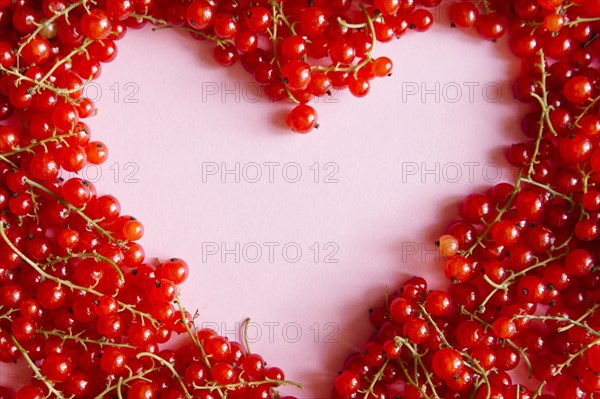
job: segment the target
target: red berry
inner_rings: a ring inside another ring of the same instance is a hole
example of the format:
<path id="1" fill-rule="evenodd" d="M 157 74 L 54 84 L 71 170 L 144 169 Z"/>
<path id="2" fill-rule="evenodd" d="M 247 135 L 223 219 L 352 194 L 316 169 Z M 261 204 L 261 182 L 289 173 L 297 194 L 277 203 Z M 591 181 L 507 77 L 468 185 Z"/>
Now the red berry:
<path id="1" fill-rule="evenodd" d="M 318 128 L 317 120 L 318 116 L 316 110 L 310 106 L 306 105 L 298 105 L 292 110 L 288 116 L 287 121 L 288 126 L 296 133 L 306 133 L 310 132 L 314 128 Z"/>

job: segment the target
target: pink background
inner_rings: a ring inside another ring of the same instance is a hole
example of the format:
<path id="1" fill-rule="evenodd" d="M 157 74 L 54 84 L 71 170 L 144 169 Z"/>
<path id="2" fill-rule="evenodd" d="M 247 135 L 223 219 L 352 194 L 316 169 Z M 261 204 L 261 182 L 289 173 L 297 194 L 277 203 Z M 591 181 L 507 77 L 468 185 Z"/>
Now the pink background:
<path id="1" fill-rule="evenodd" d="M 287 378 L 304 383 L 305 389 L 286 388 L 282 391 L 303 398 L 328 398 L 331 384 L 346 355 L 358 349 L 371 333 L 366 310 L 381 303 L 386 287 L 396 288 L 407 276 L 416 274 L 430 277 L 434 284 L 441 284 L 440 261 L 433 253 L 433 242 L 456 215 L 459 201 L 464 195 L 512 178 L 503 157 L 505 147 L 520 138 L 519 122 L 524 110 L 513 101 L 510 85 L 519 68 L 508 56 L 505 40 L 495 44 L 438 24 L 427 34 L 409 33 L 402 39 L 379 47 L 377 52 L 391 57 L 395 65 L 393 77 L 374 81 L 369 97 L 357 100 L 347 93 L 338 93 L 326 103 L 313 104 L 319 110 L 321 129 L 303 137 L 290 132 L 282 124 L 291 105 L 253 102 L 257 88 L 239 64 L 227 70 L 213 64 L 211 44 L 200 43 L 177 31 L 131 31 L 119 45 L 120 55 L 114 63 L 106 65 L 100 79 L 89 89 L 88 96 L 98 96 L 99 117 L 88 120 L 96 139 L 106 142 L 112 154 L 97 179 L 95 169 L 86 170 L 88 179 L 95 180 L 100 192 L 114 194 L 120 199 L 124 213 L 136 215 L 147 227 L 142 243 L 150 257 L 181 257 L 189 262 L 192 277 L 183 285 L 184 302 L 189 309 L 201 312 L 198 324 L 212 326 L 236 341 L 242 339 L 236 327 L 247 317 L 252 317 L 251 348 L 285 370 Z M 224 243 L 231 250 L 237 244 L 259 243 L 264 251 L 256 263 L 249 262 L 256 252 L 240 253 L 240 263 L 230 254 L 223 260 L 202 250 L 211 243 Z M 237 184 L 233 175 L 203 177 L 202 171 L 210 162 L 233 168 L 237 161 L 242 168 L 252 162 L 262 165 L 262 180 L 250 184 L 256 169 L 247 169 Z M 296 264 L 285 260 L 281 248 L 287 243 L 302 248 L 302 257 Z M 282 166 L 296 162 L 303 174 L 299 183 L 288 183 L 294 169 L 283 175 Z M 336 264 L 323 261 L 333 248 L 338 248 Z M 272 183 L 265 162 L 278 162 Z M 279 243 L 271 263 L 266 242 Z M 336 170 L 337 183 L 324 183 L 327 172 Z M 236 82 L 241 82 L 236 94 L 222 96 L 222 87 L 236 91 Z M 321 173 L 316 184 L 313 166 L 318 161 Z M 320 248 L 320 260 L 310 248 L 316 242 Z M 219 93 L 208 96 L 206 90 L 219 87 Z M 422 98 L 422 85 L 433 91 Z M 124 98 L 135 89 L 140 90 L 128 99 Z M 418 87 L 418 94 L 406 94 Z"/>

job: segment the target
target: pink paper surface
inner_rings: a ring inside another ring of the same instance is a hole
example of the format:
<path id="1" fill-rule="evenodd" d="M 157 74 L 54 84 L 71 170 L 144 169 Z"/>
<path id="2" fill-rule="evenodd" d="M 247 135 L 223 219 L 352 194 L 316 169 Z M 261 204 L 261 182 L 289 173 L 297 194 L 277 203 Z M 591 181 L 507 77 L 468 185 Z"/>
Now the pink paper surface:
<path id="1" fill-rule="evenodd" d="M 102 168 L 87 168 L 83 176 L 95 182 L 100 192 L 115 194 L 121 201 L 123 213 L 137 216 L 147 228 L 142 243 L 151 258 L 181 257 L 189 263 L 192 274 L 181 290 L 186 307 L 200 312 L 199 325 L 211 327 L 235 340 L 241 340 L 240 324 L 250 316 L 249 336 L 252 349 L 286 371 L 286 378 L 303 383 L 305 389 L 283 388 L 283 392 L 310 399 L 328 398 L 333 380 L 348 353 L 355 351 L 369 338 L 368 308 L 381 304 L 387 286 L 391 291 L 410 275 L 427 276 L 434 287 L 443 285 L 440 257 L 436 256 L 433 243 L 458 213 L 458 204 L 465 195 L 514 178 L 503 157 L 507 145 L 521 139 L 520 120 L 525 110 L 514 101 L 510 84 L 519 67 L 509 56 L 505 40 L 494 44 L 465 32 L 438 25 L 426 34 L 410 32 L 402 39 L 378 48 L 378 53 L 390 56 L 395 64 L 393 77 L 373 81 L 370 96 L 358 100 L 345 91 L 314 104 L 320 115 L 320 129 L 306 136 L 291 134 L 283 124 L 291 104 L 272 104 L 257 98 L 258 88 L 239 64 L 229 70 L 214 65 L 211 46 L 174 31 L 130 31 L 120 45 L 116 62 L 105 65 L 100 79 L 89 87 L 87 94 L 97 99 L 98 117 L 88 120 L 95 139 L 105 141 L 112 155 Z M 13 379 L 13 371 L 5 367 L 2 380 Z"/>

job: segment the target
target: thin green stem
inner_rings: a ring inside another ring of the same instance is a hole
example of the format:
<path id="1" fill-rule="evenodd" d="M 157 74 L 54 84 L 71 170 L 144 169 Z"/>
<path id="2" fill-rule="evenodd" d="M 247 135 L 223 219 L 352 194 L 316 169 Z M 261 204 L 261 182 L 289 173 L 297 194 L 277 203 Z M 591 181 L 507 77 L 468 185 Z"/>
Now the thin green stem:
<path id="1" fill-rule="evenodd" d="M 22 253 L 9 239 L 6 234 L 4 223 L 0 223 L 0 235 L 5 242 L 9 247 L 13 251 L 23 260 L 28 264 L 45 279 L 51 280 L 60 285 L 63 285 L 74 290 L 78 290 L 86 292 L 99 297 L 106 295 L 92 288 L 77 285 L 68 280 L 63 280 L 46 272 L 38 265 Z M 117 302 L 121 308 L 128 311 L 134 315 L 140 317 L 143 321 L 147 319 L 156 327 L 159 323 L 150 314 L 137 310 L 134 306 L 118 301 Z"/>
<path id="2" fill-rule="evenodd" d="M 36 365 L 29 356 L 27 352 L 19 343 L 11 333 L 10 338 L 13 343 L 21 354 L 29 366 L 32 370 L 35 378 L 44 383 L 44 384 L 48 389 L 49 393 L 53 394 L 57 399 L 62 399 L 64 398 L 63 394 L 54 387 L 53 383 L 47 380 Z"/>
<path id="3" fill-rule="evenodd" d="M 193 384 L 194 389 L 203 390 L 209 390 L 211 391 L 221 389 L 226 390 L 230 390 L 235 389 L 241 387 L 253 387 L 261 385 L 268 384 L 287 386 L 294 386 L 298 388 L 302 388 L 302 385 L 296 382 L 288 380 L 278 380 L 266 378 L 266 379 L 258 381 L 241 381 L 236 383 L 226 384 L 210 384 L 202 386 L 202 385 Z M 221 397 L 226 397 L 226 393 L 220 395 L 225 395 Z"/>
<path id="4" fill-rule="evenodd" d="M 44 268 L 54 265 L 58 263 L 65 262 L 69 260 L 74 258 L 87 259 L 93 258 L 98 262 L 102 261 L 108 263 L 117 273 L 119 277 L 119 281 L 122 283 L 125 281 L 124 276 L 122 271 L 114 261 L 106 257 L 95 252 L 89 253 L 82 253 L 70 254 L 69 256 L 59 257 L 55 257 L 51 258 L 48 262 L 40 266 Z"/>
<path id="5" fill-rule="evenodd" d="M 557 197 L 564 199 L 567 202 L 573 206 L 576 206 L 577 204 L 572 198 L 555 190 L 548 186 L 544 184 L 540 183 L 528 178 L 522 178 L 522 181 L 528 184 L 538 187 L 542 188 L 554 196 Z"/>
<path id="6" fill-rule="evenodd" d="M 371 47 L 366 53 L 363 61 L 357 64 L 346 67 L 341 67 L 338 65 L 334 65 L 326 67 L 322 66 L 313 66 L 312 69 L 327 72 L 335 71 L 338 72 L 353 72 L 355 78 L 358 74 L 358 73 L 363 67 L 372 62 L 372 55 L 377 43 L 373 19 L 370 15 L 364 4 L 360 3 L 359 6 L 366 18 L 366 22 L 363 24 L 350 24 L 338 17 L 338 23 L 343 26 L 353 27 L 360 29 L 368 26 L 371 37 Z"/>
<path id="7" fill-rule="evenodd" d="M 4 161 L 5 162 L 15 169 L 18 168 L 18 165 L 13 162 L 6 157 L 2 154 L 0 154 L 0 160 Z"/>
<path id="8" fill-rule="evenodd" d="M 493 289 L 481 303 L 479 307 L 480 312 L 484 310 L 486 305 L 495 293 L 501 290 L 505 290 L 514 283 L 516 279 L 525 275 L 531 271 L 548 264 L 556 260 L 563 258 L 567 254 L 565 253 L 550 257 L 546 260 L 540 261 L 526 268 L 521 271 L 516 273 L 512 272 L 501 284 L 494 284 Z M 484 280 L 491 282 L 489 278 Z"/>
<path id="9" fill-rule="evenodd" d="M 596 22 L 600 21 L 600 17 L 597 17 L 583 18 L 580 17 L 572 21 L 565 23 L 565 26 L 570 27 L 578 25 L 580 23 L 592 22 Z"/>
<path id="10" fill-rule="evenodd" d="M 135 349 L 135 346 L 127 344 L 114 343 L 109 341 L 105 339 L 96 340 L 88 338 L 82 336 L 82 333 L 74 335 L 71 333 L 66 333 L 59 330 L 49 330 L 39 329 L 35 332 L 42 335 L 46 338 L 53 336 L 59 338 L 64 341 L 69 340 L 75 341 L 80 343 L 86 348 L 87 348 L 86 344 L 95 344 L 101 347 L 106 346 L 121 348 L 126 348 Z"/>
<path id="11" fill-rule="evenodd" d="M 471 368 L 481 376 L 485 382 L 487 390 L 487 394 L 485 399 L 489 399 L 491 394 L 491 386 L 487 377 L 487 373 L 483 368 L 478 361 L 465 352 L 457 349 L 452 346 L 447 340 L 444 333 L 440 330 L 438 325 L 433 319 L 430 314 L 427 310 L 424 305 L 420 304 L 419 305 L 422 314 L 426 316 L 428 322 L 433 326 L 437 333 L 441 338 L 443 343 L 446 347 L 451 348 L 458 352 L 461 356 L 467 360 L 472 367 Z"/>
<path id="12" fill-rule="evenodd" d="M 545 381 L 541 381 L 533 395 L 532 399 L 535 399 L 539 397 L 542 393 L 542 391 L 547 382 L 547 381 L 543 380 Z"/>
<path id="13" fill-rule="evenodd" d="M 146 14 L 132 13 L 130 17 L 137 19 L 143 19 L 148 21 L 157 26 L 154 30 L 173 29 L 181 30 L 190 32 L 202 37 L 206 39 L 214 42 L 218 45 L 222 47 L 226 44 L 230 44 L 231 40 L 223 39 L 215 35 L 205 33 L 205 32 L 193 28 L 188 26 L 176 26 L 171 24 L 167 21 L 162 19 L 156 18 L 150 15 Z"/>
<path id="14" fill-rule="evenodd" d="M 434 399 L 440 399 L 440 398 L 431 379 L 430 374 L 422 359 L 422 355 L 418 352 L 406 338 L 400 337 L 395 337 L 396 342 L 406 346 L 413 356 L 415 360 L 422 370 L 425 376 L 427 384 L 431 388 Z"/>
<path id="15" fill-rule="evenodd" d="M 117 387 L 116 385 L 117 391 L 117 393 L 118 399 L 123 399 L 122 392 L 123 377 L 121 376 L 120 376 L 117 382 Z"/>
<path id="16" fill-rule="evenodd" d="M 272 47 L 273 59 L 280 75 L 282 75 L 282 67 L 278 56 L 277 56 L 279 37 L 277 34 L 279 22 L 283 13 L 282 6 L 279 2 L 275 1 L 271 1 L 272 13 L 272 27 L 268 31 Z M 287 85 L 287 82 L 283 81 L 283 85 L 287 95 L 291 102 L 295 104 L 301 104 L 295 97 Z"/>
<path id="17" fill-rule="evenodd" d="M 8 152 L 2 154 L 3 156 L 8 157 L 25 152 L 29 152 L 33 153 L 32 149 L 42 145 L 46 150 L 46 144 L 51 142 L 55 142 L 59 143 L 68 144 L 66 141 L 67 138 L 74 137 L 77 133 L 71 132 L 69 133 L 57 135 L 54 135 L 48 138 L 37 141 L 34 141 L 28 145 L 24 147 L 17 148 L 12 151 Z"/>
<path id="18" fill-rule="evenodd" d="M 71 60 L 72 57 L 85 50 L 88 46 L 94 42 L 93 40 L 86 38 L 80 47 L 74 49 L 68 54 L 60 59 L 59 61 L 55 62 L 53 66 L 48 71 L 38 82 L 38 84 L 44 84 L 60 66 L 67 62 Z M 64 92 L 70 94 L 75 91 L 80 90 L 77 88 Z"/>
<path id="19" fill-rule="evenodd" d="M 179 374 L 175 369 L 173 365 L 164 359 L 152 353 L 148 352 L 141 352 L 136 355 L 136 358 L 139 359 L 143 357 L 149 357 L 157 361 L 164 366 L 169 369 L 174 377 L 178 382 L 182 389 L 187 399 L 192 397 L 189 392 L 182 378 Z"/>
<path id="20" fill-rule="evenodd" d="M 117 240 L 112 234 L 105 229 L 100 226 L 97 221 L 92 219 L 88 216 L 80 209 L 74 206 L 54 192 L 39 183 L 25 177 L 25 182 L 31 186 L 36 188 L 52 197 L 62 204 L 68 207 L 72 211 L 79 215 L 83 219 L 87 222 L 88 225 L 93 227 L 98 233 L 105 237 L 110 241 L 116 244 L 120 247 L 127 250 L 129 248 L 121 240 Z"/>
<path id="21" fill-rule="evenodd" d="M 579 123 L 584 116 L 588 114 L 588 113 L 600 100 L 600 95 L 599 95 L 590 102 L 582 111 L 574 121 L 572 126 L 579 126 Z"/>
<path id="22" fill-rule="evenodd" d="M 582 323 L 585 319 L 591 315 L 597 310 L 600 308 L 600 304 L 596 303 L 590 308 L 581 316 L 573 321 L 569 322 L 573 323 L 568 326 L 562 327 L 558 329 L 559 332 L 563 332 L 568 330 L 577 324 L 573 324 L 576 323 Z M 585 325 L 581 325 L 582 327 Z M 588 327 L 583 327 L 586 328 Z"/>
<path id="23" fill-rule="evenodd" d="M 593 346 L 600 344 L 600 337 L 589 344 L 585 346 L 577 352 L 570 355 L 569 356 L 566 361 L 559 365 L 559 367 L 555 370 L 554 374 L 555 376 L 561 374 L 562 370 L 566 367 L 570 366 L 571 362 L 582 355 Z"/>
<path id="24" fill-rule="evenodd" d="M 515 344 L 512 340 L 508 339 L 504 339 L 503 342 L 519 353 L 521 357 L 525 362 L 528 368 L 529 373 L 528 374 L 530 379 L 533 374 L 533 368 L 530 359 L 522 348 Z M 486 322 L 475 314 L 470 312 L 462 306 L 460 308 L 462 314 L 469 316 L 473 320 L 478 322 L 487 329 L 493 328 L 491 324 Z"/>
<path id="25" fill-rule="evenodd" d="M 492 222 L 486 225 L 486 228 L 478 236 L 475 242 L 471 247 L 466 250 L 461 252 L 462 255 L 466 257 L 471 256 L 474 250 L 478 247 L 482 245 L 483 241 L 487 236 L 492 227 L 499 221 L 500 221 L 503 215 L 512 208 L 513 202 L 521 188 L 522 174 L 522 170 L 519 170 L 515 185 L 510 195 L 506 201 L 506 204 L 500 209 Z"/>
<path id="26" fill-rule="evenodd" d="M 250 354 L 252 353 L 250 347 L 248 339 L 248 327 L 251 320 L 250 318 L 247 318 L 244 323 L 243 334 L 244 343 L 246 348 L 247 353 Z"/>
<path id="27" fill-rule="evenodd" d="M 390 359 L 386 359 L 380 368 L 378 372 L 374 375 L 372 380 L 370 384 L 366 390 L 365 390 L 363 399 L 367 399 L 375 394 L 372 393 L 376 384 L 382 377 L 388 364 L 390 361 Z"/>
<path id="28" fill-rule="evenodd" d="M 139 374 L 134 374 L 130 372 L 130 376 L 126 378 L 121 380 L 120 385 L 118 381 L 116 385 L 108 385 L 107 388 L 95 397 L 94 399 L 106 399 L 108 394 L 115 389 L 120 389 L 120 386 L 128 384 L 129 382 L 142 379 L 142 380 L 146 380 L 144 376 L 158 370 L 158 368 L 150 368 L 146 369 Z"/>
<path id="29" fill-rule="evenodd" d="M 588 325 L 577 320 L 573 320 L 567 317 L 562 316 L 528 315 L 514 315 L 513 318 L 518 319 L 537 320 L 546 321 L 550 321 L 569 324 L 571 327 L 575 326 L 580 327 L 586 330 L 590 334 L 599 338 L 600 338 L 600 332 L 589 326 Z M 562 330 L 565 331 L 565 329 Z"/>
<path id="30" fill-rule="evenodd" d="M 410 385 L 417 389 L 423 398 L 427 398 L 428 397 L 425 390 L 417 383 L 418 380 L 416 381 L 412 378 L 406 367 L 405 363 L 400 359 L 398 359 L 398 362 L 403 373 L 406 378 L 406 382 Z"/>
<path id="31" fill-rule="evenodd" d="M 16 53 L 18 55 L 20 55 L 26 45 L 30 43 L 38 34 L 50 24 L 57 20 L 59 18 L 64 16 L 67 20 L 69 12 L 78 7 L 83 5 L 88 2 L 95 4 L 95 2 L 90 0 L 80 0 L 70 5 L 64 9 L 56 13 L 51 17 L 47 19 L 36 28 L 19 47 Z M 17 57 L 17 62 L 18 62 L 20 57 Z M 17 69 L 19 68 L 19 64 L 17 63 Z"/>

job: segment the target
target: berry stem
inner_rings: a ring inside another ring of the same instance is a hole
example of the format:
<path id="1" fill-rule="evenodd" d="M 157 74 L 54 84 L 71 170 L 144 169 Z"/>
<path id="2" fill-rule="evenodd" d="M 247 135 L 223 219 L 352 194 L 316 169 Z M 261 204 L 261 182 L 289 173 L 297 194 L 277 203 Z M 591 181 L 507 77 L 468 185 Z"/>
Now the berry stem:
<path id="1" fill-rule="evenodd" d="M 123 377 L 121 375 L 117 381 L 117 395 L 118 399 L 123 399 L 122 392 Z"/>
<path id="2" fill-rule="evenodd" d="M 478 8 L 481 5 L 483 9 L 485 15 L 495 12 L 496 11 L 492 11 L 488 0 L 480 0 L 477 4 Z"/>
<path id="3" fill-rule="evenodd" d="M 558 136 L 558 134 L 554 128 L 552 123 L 550 119 L 550 112 L 552 109 L 548 103 L 547 76 L 547 71 L 545 65 L 545 60 L 546 60 L 543 49 L 538 52 L 538 54 L 540 57 L 540 62 L 537 66 L 539 67 L 541 74 L 541 79 L 538 83 L 540 84 L 542 92 L 542 97 L 533 92 L 531 94 L 538 102 L 542 108 L 542 116 L 551 132 L 554 136 Z"/>
<path id="4" fill-rule="evenodd" d="M 68 144 L 65 139 L 75 136 L 77 134 L 72 131 L 69 133 L 57 135 L 55 131 L 53 137 L 51 137 L 37 141 L 34 141 L 30 144 L 24 147 L 19 147 L 10 152 L 0 154 L 0 158 L 10 163 L 16 167 L 16 165 L 6 158 L 7 157 L 25 152 L 29 152 L 34 153 L 32 149 L 38 146 L 43 146 L 47 152 L 46 144 L 50 142 L 55 142 Z"/>
<path id="5" fill-rule="evenodd" d="M 497 215 L 491 223 L 487 224 L 485 228 L 481 234 L 480 233 L 475 242 L 468 250 L 462 251 L 462 255 L 466 257 L 471 256 L 476 248 L 480 246 L 484 246 L 483 241 L 487 236 L 493 225 L 500 221 L 502 217 L 505 213 L 511 209 L 513 202 L 521 187 L 522 175 L 522 170 L 519 170 L 515 185 L 510 195 L 507 200 L 505 205 L 500 209 L 498 211 Z"/>
<path id="6" fill-rule="evenodd" d="M 218 45 L 222 47 L 226 44 L 231 43 L 231 40 L 226 40 L 222 39 L 217 36 L 206 33 L 200 30 L 193 29 L 192 27 L 184 26 L 176 26 L 171 24 L 167 21 L 162 19 L 157 18 L 147 14 L 132 13 L 131 16 L 136 19 L 141 19 L 146 20 L 157 26 L 152 30 L 159 31 L 165 29 L 176 29 L 190 32 L 197 35 L 214 42 Z"/>
<path id="7" fill-rule="evenodd" d="M 584 116 L 588 114 L 588 113 L 600 100 L 600 95 L 591 100 L 590 102 L 582 111 L 574 121 L 572 126 L 577 127 L 579 126 L 579 123 Z"/>
<path id="8" fill-rule="evenodd" d="M 529 184 L 543 189 L 547 191 L 554 196 L 557 197 L 561 198 L 570 204 L 574 207 L 578 205 L 572 198 L 557 191 L 548 186 L 537 182 L 531 179 L 527 178 L 522 178 L 522 181 Z"/>
<path id="9" fill-rule="evenodd" d="M 525 362 L 528 368 L 529 373 L 528 374 L 530 380 L 533 375 L 533 368 L 531 362 L 529 358 L 526 354 L 524 350 L 517 345 L 510 339 L 504 339 L 503 342 L 510 346 L 513 349 L 517 351 Z M 462 306 L 460 308 L 462 314 L 469 316 L 473 320 L 475 320 L 481 324 L 486 330 L 494 328 L 490 323 L 486 322 L 475 314 L 472 313 Z"/>
<path id="10" fill-rule="evenodd" d="M 143 357 L 149 357 L 157 361 L 170 370 L 174 377 L 182 388 L 185 395 L 188 399 L 192 397 L 187 388 L 182 378 L 179 374 L 175 369 L 172 364 L 168 362 L 164 359 L 152 353 L 148 352 L 141 352 L 136 355 L 136 358 L 139 359 Z"/>
<path id="11" fill-rule="evenodd" d="M 194 344 L 199 350 L 201 352 L 203 361 L 210 371 L 212 367 L 203 346 L 199 341 L 196 334 L 192 331 L 187 322 L 186 313 L 185 309 L 181 302 L 180 294 L 178 293 L 174 300 L 178 307 L 181 315 L 181 320 L 188 335 Z M 221 388 L 216 388 L 219 394 L 222 399 L 226 399 L 226 395 L 219 389 Z M 193 324 L 194 329 L 197 327 Z"/>
<path id="12" fill-rule="evenodd" d="M 558 316 L 536 315 L 514 315 L 513 317 L 516 319 L 523 319 L 534 320 L 551 321 L 569 323 L 569 328 L 576 326 L 583 328 L 590 334 L 600 338 L 600 332 L 591 327 L 584 323 L 579 320 L 573 320 L 563 316 Z M 565 329 L 561 331 L 565 331 Z"/>
<path id="13" fill-rule="evenodd" d="M 85 3 L 91 2 L 93 0 L 80 0 L 74 3 L 73 3 L 62 10 L 54 13 L 54 15 L 46 20 L 35 29 L 19 47 L 16 53 L 18 55 L 20 55 L 24 47 L 29 43 L 45 28 L 63 15 L 68 22 L 68 15 L 71 11 L 80 6 L 85 5 Z M 19 69 L 19 57 L 17 60 L 17 69 Z"/>
<path id="14" fill-rule="evenodd" d="M 8 308 L 5 313 L 1 314 L 0 315 L 0 320 L 5 319 L 13 321 L 12 320 L 10 316 L 13 312 L 14 313 L 18 311 L 18 309 L 14 308 Z M 4 308 L 6 307 L 0 305 L 0 311 L 2 311 L 7 308 Z"/>
<path id="15" fill-rule="evenodd" d="M 54 192 L 42 185 L 32 180 L 25 178 L 25 182 L 49 195 L 55 199 L 62 204 L 68 207 L 72 211 L 76 213 L 83 219 L 99 233 L 103 236 L 107 238 L 111 242 L 113 242 L 120 247 L 126 250 L 129 248 L 120 240 L 117 240 L 112 234 L 100 226 L 99 225 L 97 220 L 93 220 L 83 212 L 83 209 L 80 209 L 74 206 Z"/>
<path id="16" fill-rule="evenodd" d="M 567 253 L 563 253 L 538 262 L 526 268 L 521 271 L 516 273 L 511 271 L 509 276 L 500 284 L 491 284 L 493 289 L 481 303 L 479 307 L 479 312 L 482 312 L 484 310 L 487 303 L 492 297 L 494 294 L 500 290 L 507 290 L 510 285 L 514 284 L 514 280 L 520 277 L 524 276 L 531 271 L 543 266 L 554 261 L 562 258 L 567 255 Z M 493 283 L 489 278 L 485 278 L 487 276 L 483 276 L 486 282 Z"/>
<path id="17" fill-rule="evenodd" d="M 90 39 L 86 38 L 80 47 L 74 49 L 68 54 L 56 62 L 54 64 L 48 71 L 37 83 L 38 85 L 44 84 L 47 80 L 54 72 L 59 67 L 72 59 L 70 58 L 81 52 L 85 51 L 88 46 L 94 42 Z M 67 94 L 71 94 L 74 92 L 79 90 L 79 88 L 68 90 L 63 90 L 63 92 Z M 84 83 L 84 87 L 90 80 L 88 82 Z"/>
<path id="18" fill-rule="evenodd" d="M 58 337 L 64 341 L 69 340 L 75 341 L 81 343 L 87 351 L 87 344 L 96 344 L 101 347 L 106 346 L 121 348 L 126 348 L 135 349 L 133 345 L 116 343 L 108 341 L 105 337 L 99 340 L 95 340 L 88 338 L 82 336 L 83 332 L 73 335 L 72 332 L 66 333 L 62 331 L 58 330 L 50 330 L 38 329 L 36 333 L 42 334 L 46 339 L 50 336 Z"/>
<path id="19" fill-rule="evenodd" d="M 80 290 L 99 297 L 103 296 L 104 294 L 92 288 L 77 285 L 68 280 L 63 280 L 52 275 L 46 272 L 38 265 L 22 253 L 9 239 L 6 234 L 4 223 L 0 223 L 0 235 L 9 247 L 22 259 L 41 275 L 45 279 L 51 280 L 60 285 L 64 285 L 74 290 Z M 145 319 L 147 319 L 155 326 L 159 325 L 158 321 L 153 318 L 150 314 L 137 310 L 135 306 L 124 303 L 120 301 L 117 301 L 120 307 L 130 312 L 135 316 L 139 316 L 142 320 L 142 324 Z"/>
<path id="20" fill-rule="evenodd" d="M 577 352 L 570 355 L 569 356 L 566 361 L 561 364 L 555 372 L 554 375 L 559 375 L 562 371 L 562 369 L 569 366 L 573 360 L 584 354 L 585 352 L 593 346 L 600 344 L 600 338 L 598 338 L 586 346 L 582 348 Z"/>
<path id="21" fill-rule="evenodd" d="M 12 167 L 16 169 L 18 169 L 18 165 L 11 161 L 2 154 L 0 154 L 0 160 L 8 164 Z"/>
<path id="22" fill-rule="evenodd" d="M 575 325 L 577 325 L 573 323 L 580 323 L 584 320 L 589 316 L 593 314 L 596 310 L 600 308 L 600 304 L 596 303 L 590 308 L 581 316 L 574 321 L 568 320 L 572 323 L 568 326 L 562 327 L 558 329 L 559 332 L 563 332 L 568 330 L 574 326 Z M 585 329 L 589 328 L 589 326 L 588 327 L 584 327 Z M 592 334 L 596 335 L 595 333 Z M 597 330 L 592 330 L 595 331 Z"/>
<path id="23" fill-rule="evenodd" d="M 282 380 L 268 379 L 269 378 L 259 381 L 242 381 L 235 383 L 228 384 L 224 384 L 220 385 L 215 383 L 202 386 L 197 385 L 193 384 L 194 389 L 205 390 L 210 390 L 210 391 L 219 389 L 230 390 L 235 389 L 241 387 L 253 387 L 266 384 L 270 384 L 288 386 L 294 386 L 298 388 L 302 388 L 302 385 L 293 381 L 286 380 Z M 224 394 L 223 398 L 226 398 L 227 394 Z"/>
<path id="24" fill-rule="evenodd" d="M 418 390 L 421 395 L 422 398 L 427 398 L 428 396 L 424 389 L 417 383 L 418 380 L 416 381 L 411 377 L 404 363 L 401 359 L 397 359 L 399 360 L 399 364 L 403 373 L 406 378 L 408 384 L 414 387 Z"/>
<path id="25" fill-rule="evenodd" d="M 185 328 L 188 335 L 196 347 L 200 350 L 203 357 L 203 360 L 206 366 L 210 369 L 213 369 L 204 350 L 204 348 L 198 340 L 197 336 L 190 328 L 187 322 L 186 313 L 185 309 L 181 303 L 180 294 L 178 293 L 174 300 L 178 307 L 181 315 L 181 320 Z M 195 323 L 194 326 L 195 329 Z"/>
<path id="26" fill-rule="evenodd" d="M 244 342 L 246 349 L 247 353 L 250 354 L 252 353 L 250 347 L 250 345 L 248 339 L 248 327 L 251 320 L 252 319 L 248 318 L 244 321 L 243 336 Z"/>
<path id="27" fill-rule="evenodd" d="M 287 26 L 293 36 L 297 36 L 297 33 L 295 29 L 295 24 L 291 24 L 287 18 L 287 17 L 284 12 L 283 7 L 283 2 L 275 0 L 270 0 L 270 5 L 276 7 L 277 11 L 278 18 Z M 273 17 L 274 19 L 274 14 Z"/>
<path id="28" fill-rule="evenodd" d="M 373 20 L 365 7 L 362 3 L 358 3 L 361 10 L 365 15 L 367 21 L 363 24 L 349 24 L 338 16 L 338 23 L 343 26 L 353 27 L 354 26 L 360 29 L 368 26 L 372 41 L 370 49 L 365 54 L 365 59 L 358 64 L 345 67 L 341 67 L 338 65 L 334 65 L 326 67 L 322 66 L 312 66 L 312 70 L 317 70 L 325 72 L 330 72 L 334 71 L 339 72 L 353 72 L 355 77 L 357 77 L 359 71 L 365 66 L 372 61 L 372 56 L 377 42 Z"/>
<path id="29" fill-rule="evenodd" d="M 64 399 L 63 394 L 55 388 L 53 383 L 47 380 L 40 370 L 32 360 L 29 356 L 27 352 L 19 343 L 11 333 L 10 338 L 13 343 L 17 348 L 29 366 L 32 370 L 35 378 L 43 383 L 48 389 L 49 393 L 53 394 L 58 399 Z"/>
<path id="30" fill-rule="evenodd" d="M 367 399 L 372 395 L 374 395 L 373 390 L 377 382 L 381 379 L 386 368 L 390 360 L 391 359 L 386 359 L 380 368 L 378 372 L 374 375 L 372 380 L 370 383 L 369 387 L 364 391 L 364 395 L 363 399 Z"/>
<path id="31" fill-rule="evenodd" d="M 277 53 L 278 43 L 280 38 L 277 34 L 279 20 L 282 19 L 283 12 L 282 5 L 277 1 L 271 0 L 272 14 L 272 27 L 268 31 L 270 40 L 272 44 L 272 49 L 273 59 L 278 70 L 279 75 L 282 76 L 282 67 Z M 287 95 L 291 102 L 295 104 L 301 104 L 295 97 L 286 84 L 283 84 Z"/>
<path id="32" fill-rule="evenodd" d="M 117 389 L 117 395 L 119 395 L 121 385 L 129 383 L 129 382 L 142 379 L 143 380 L 148 380 L 144 376 L 158 370 L 160 368 L 154 367 L 143 370 L 141 373 L 135 375 L 130 371 L 130 376 L 124 379 L 120 377 L 116 385 L 109 384 L 106 389 L 96 396 L 95 399 L 106 399 L 108 394 L 115 389 Z"/>
<path id="33" fill-rule="evenodd" d="M 458 352 L 464 358 L 469 361 L 464 363 L 470 368 L 481 376 L 486 385 L 487 390 L 487 394 L 485 399 L 489 399 L 491 394 L 491 386 L 487 377 L 487 373 L 481 366 L 478 361 L 473 358 L 467 353 L 458 349 L 453 347 L 447 340 L 445 336 L 437 324 L 433 319 L 430 314 L 422 304 L 419 304 L 420 309 L 422 314 L 425 315 L 430 324 L 433 326 L 437 334 L 441 337 L 442 341 L 445 346 L 454 350 Z"/>
<path id="34" fill-rule="evenodd" d="M 422 370 L 425 376 L 427 384 L 428 384 L 432 391 L 434 399 L 440 399 L 440 398 L 431 379 L 430 374 L 427 368 L 423 363 L 422 356 L 410 342 L 406 338 L 397 336 L 395 338 L 396 343 L 406 346 L 411 353 L 412 353 L 414 358 Z"/>
<path id="35" fill-rule="evenodd" d="M 70 254 L 69 256 L 61 257 L 54 257 L 46 263 L 39 267 L 44 268 L 54 265 L 58 263 L 65 262 L 69 260 L 74 258 L 87 259 L 92 258 L 96 260 L 97 262 L 102 261 L 110 264 L 119 276 L 119 282 L 124 283 L 125 279 L 122 271 L 114 261 L 104 256 L 99 254 L 95 251 L 90 253 L 85 253 Z"/>
<path id="36" fill-rule="evenodd" d="M 567 22 L 565 25 L 565 26 L 570 27 L 578 25 L 580 23 L 593 22 L 591 23 L 600 21 L 600 17 L 594 17 L 586 18 L 578 17 L 578 18 L 572 21 Z"/>

